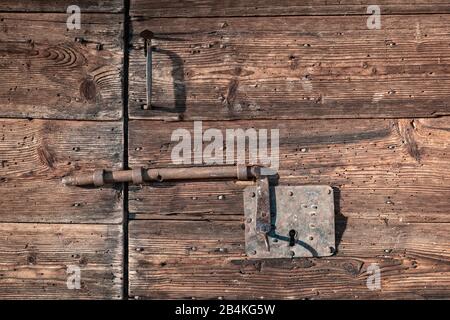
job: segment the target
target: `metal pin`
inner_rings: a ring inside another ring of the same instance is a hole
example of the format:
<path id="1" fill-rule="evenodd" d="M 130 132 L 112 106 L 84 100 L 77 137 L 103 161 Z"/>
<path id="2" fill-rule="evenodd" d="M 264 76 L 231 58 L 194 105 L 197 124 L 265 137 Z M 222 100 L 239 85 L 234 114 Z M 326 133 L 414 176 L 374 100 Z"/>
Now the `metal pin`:
<path id="1" fill-rule="evenodd" d="M 152 40 L 154 37 L 153 31 L 145 30 L 139 34 L 144 40 L 144 52 L 146 59 L 146 98 L 147 104 L 142 107 L 146 110 L 152 108 L 151 104 L 152 92 Z"/>

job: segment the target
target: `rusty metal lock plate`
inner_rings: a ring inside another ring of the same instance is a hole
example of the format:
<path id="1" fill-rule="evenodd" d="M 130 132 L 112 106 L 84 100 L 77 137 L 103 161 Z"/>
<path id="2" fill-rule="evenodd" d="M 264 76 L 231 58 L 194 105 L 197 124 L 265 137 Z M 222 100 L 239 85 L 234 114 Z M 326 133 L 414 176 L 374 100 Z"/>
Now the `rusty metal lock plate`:
<path id="1" fill-rule="evenodd" d="M 260 258 L 282 258 L 331 256 L 335 250 L 335 226 L 333 189 L 329 186 L 280 186 L 270 187 L 270 200 L 272 229 L 269 234 L 269 250 L 256 231 L 256 187 L 251 186 L 244 189 L 245 233 L 245 245 L 246 253 L 249 257 Z"/>

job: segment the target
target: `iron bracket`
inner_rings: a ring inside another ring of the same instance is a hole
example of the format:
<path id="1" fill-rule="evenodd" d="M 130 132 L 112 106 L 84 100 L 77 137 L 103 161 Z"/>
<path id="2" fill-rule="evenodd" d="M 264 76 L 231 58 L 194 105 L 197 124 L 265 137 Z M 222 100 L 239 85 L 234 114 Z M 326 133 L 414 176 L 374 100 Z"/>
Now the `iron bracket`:
<path id="1" fill-rule="evenodd" d="M 330 256 L 335 252 L 334 200 L 332 187 L 326 186 L 269 186 L 267 177 L 257 180 L 256 186 L 247 187 L 244 191 L 245 235 L 245 249 L 248 256 L 258 258 L 281 258 Z"/>

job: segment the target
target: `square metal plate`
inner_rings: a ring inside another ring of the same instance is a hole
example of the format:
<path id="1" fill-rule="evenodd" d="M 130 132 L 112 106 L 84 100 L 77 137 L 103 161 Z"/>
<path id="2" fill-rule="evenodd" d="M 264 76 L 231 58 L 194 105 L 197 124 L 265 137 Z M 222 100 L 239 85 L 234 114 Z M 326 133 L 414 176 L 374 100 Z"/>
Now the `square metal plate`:
<path id="1" fill-rule="evenodd" d="M 272 230 L 269 235 L 270 251 L 267 251 L 265 243 L 256 233 L 255 225 L 256 211 L 256 187 L 247 187 L 244 191 L 245 233 L 245 248 L 248 256 L 256 258 L 282 258 L 331 256 L 335 250 L 335 225 L 333 189 L 329 186 L 311 186 L 280 186 L 270 187 L 271 216 Z M 295 230 L 295 244 L 291 247 L 289 234 L 291 230 Z"/>

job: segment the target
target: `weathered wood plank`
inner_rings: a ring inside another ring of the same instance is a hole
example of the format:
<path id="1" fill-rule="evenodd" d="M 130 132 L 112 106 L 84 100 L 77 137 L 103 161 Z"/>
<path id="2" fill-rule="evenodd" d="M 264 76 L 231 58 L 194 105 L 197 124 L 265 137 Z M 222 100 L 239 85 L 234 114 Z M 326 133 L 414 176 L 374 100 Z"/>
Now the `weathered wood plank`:
<path id="1" fill-rule="evenodd" d="M 448 224 L 420 224 L 400 223 L 387 225 L 381 221 L 370 221 L 363 219 L 348 219 L 345 225 L 338 223 L 338 233 L 340 237 L 337 256 L 324 259 L 307 259 L 255 260 L 247 258 L 244 253 L 244 230 L 240 222 L 198 221 L 131 221 L 129 229 L 130 275 L 130 295 L 142 298 L 187 298 L 208 299 L 221 297 L 227 299 L 242 298 L 271 299 L 326 298 L 342 299 L 375 298 L 448 298 L 450 294 L 450 255 L 448 250 L 450 242 Z M 381 290 L 370 291 L 366 285 L 368 276 L 367 267 L 376 262 L 381 270 Z"/>
<path id="2" fill-rule="evenodd" d="M 123 279 L 122 280 L 123 250 L 122 246 L 123 240 L 122 225 L 82 225 L 1 223 L 0 228 L 0 295 L 0 299 L 118 299 L 122 297 Z M 73 267 L 80 267 L 80 289 L 68 289 L 67 282 L 69 276 L 73 274 Z"/>
<path id="3" fill-rule="evenodd" d="M 80 7 L 82 13 L 95 12 L 111 13 L 122 12 L 123 10 L 123 0 L 104 0 L 100 1 L 96 0 L 79 0 L 75 2 L 71 0 L 60 0 L 56 1 L 48 0 L 23 0 L 19 1 L 7 0 L 2 0 L 0 7 L 0 12 L 10 11 L 19 12 L 51 12 L 66 13 L 69 6 L 76 5 Z"/>
<path id="4" fill-rule="evenodd" d="M 109 223 L 121 223 L 123 214 L 122 209 L 121 186 L 90 189 L 62 186 L 61 178 L 74 172 L 106 167 L 118 169 L 122 168 L 123 148 L 123 132 L 121 122 L 90 122 L 74 121 L 1 119 L 0 127 L 0 222 L 32 222 Z"/>
<path id="5" fill-rule="evenodd" d="M 449 157 L 450 117 L 404 120 L 384 120 L 380 119 L 348 120 L 248 121 L 220 122 L 203 122 L 203 130 L 217 128 L 225 135 L 225 129 L 279 129 L 280 185 L 325 184 L 335 187 L 336 203 L 341 213 L 348 217 L 359 217 L 416 222 L 450 222 L 448 203 L 450 196 L 450 162 Z M 241 219 L 243 212 L 242 191 L 247 184 L 242 182 L 191 182 L 169 183 L 130 187 L 129 210 L 135 219 Z M 171 156 L 173 148 L 178 142 L 171 142 L 172 132 L 178 128 L 187 129 L 193 136 L 193 124 L 185 122 L 172 123 L 136 120 L 129 123 L 129 163 L 131 167 L 144 166 L 173 166 Z M 210 156 L 205 154 L 204 161 L 210 160 Z M 210 143 L 204 141 L 204 147 Z"/>
<path id="6" fill-rule="evenodd" d="M 134 16 L 159 17 L 188 17 L 231 16 L 263 16 L 286 15 L 357 15 L 366 14 L 368 6 L 374 4 L 374 1 L 364 0 L 293 0 L 281 0 L 277 1 L 263 0 L 254 1 L 246 0 L 216 1 L 218 0 L 193 0 L 171 1 L 149 0 L 131 0 L 130 14 Z M 377 0 L 376 4 L 380 6 L 382 14 L 387 14 L 400 13 L 404 14 L 419 13 L 450 13 L 450 4 L 445 1 L 437 0 Z"/>
<path id="7" fill-rule="evenodd" d="M 67 14 L 28 14 L 0 13 L 0 80 L 3 89 L 0 93 L 0 117 L 30 117 L 68 119 L 120 119 L 122 112 L 122 89 L 121 78 L 123 67 L 122 15 L 92 14 L 83 14 L 82 30 L 68 30 L 66 24 Z"/>
<path id="8" fill-rule="evenodd" d="M 221 120 L 228 119 L 274 119 L 428 117 L 450 114 L 448 86 L 450 86 L 450 58 L 448 47 L 450 40 L 449 15 L 417 15 L 383 16 L 382 30 L 368 30 L 366 16 L 288 17 L 205 18 L 200 19 L 180 18 L 175 19 L 137 18 L 132 21 L 133 34 L 129 73 L 130 114 L 132 118 L 168 119 L 172 118 Z M 151 29 L 160 38 L 155 41 L 155 52 L 153 56 L 153 98 L 154 110 L 142 110 L 145 99 L 145 58 L 143 52 L 143 42 L 138 35 L 143 29 Z"/>

